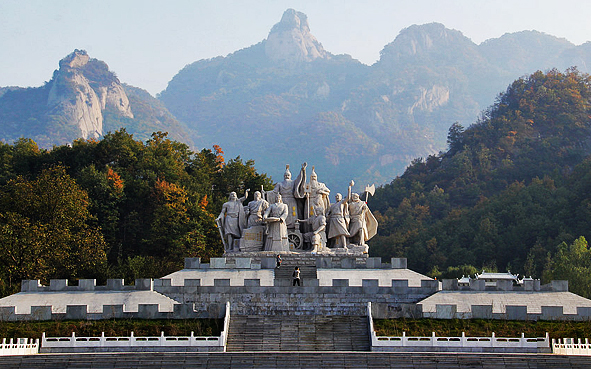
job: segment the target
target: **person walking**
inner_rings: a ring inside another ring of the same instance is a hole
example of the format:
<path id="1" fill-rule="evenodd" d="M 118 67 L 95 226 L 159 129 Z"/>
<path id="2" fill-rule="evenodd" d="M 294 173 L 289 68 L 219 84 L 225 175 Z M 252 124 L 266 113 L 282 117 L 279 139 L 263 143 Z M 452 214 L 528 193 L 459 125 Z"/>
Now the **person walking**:
<path id="1" fill-rule="evenodd" d="M 300 271 L 299 267 L 296 266 L 294 271 L 292 275 L 293 277 L 293 286 L 297 285 L 296 284 L 296 282 L 299 287 L 300 285 Z"/>
<path id="2" fill-rule="evenodd" d="M 281 266 L 282 260 L 281 256 L 278 254 L 276 257 L 276 268 L 279 268 Z"/>

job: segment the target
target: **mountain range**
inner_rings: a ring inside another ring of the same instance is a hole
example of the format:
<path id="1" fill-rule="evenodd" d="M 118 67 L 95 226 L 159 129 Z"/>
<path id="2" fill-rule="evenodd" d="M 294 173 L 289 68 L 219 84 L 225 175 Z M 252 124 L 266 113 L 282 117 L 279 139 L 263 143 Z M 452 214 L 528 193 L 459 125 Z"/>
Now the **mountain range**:
<path id="1" fill-rule="evenodd" d="M 591 42 L 576 46 L 568 41 L 536 31 L 526 31 L 504 35 L 477 45 L 458 31 L 437 23 L 414 25 L 402 30 L 394 40 L 383 48 L 378 61 L 370 67 L 346 55 L 333 55 L 312 35 L 306 14 L 288 8 L 265 40 L 226 56 L 197 61 L 184 67 L 155 99 L 145 91 L 121 83 L 105 64 L 78 50 L 61 61 L 60 68 L 45 86 L 27 89 L 8 87 L 0 89 L 0 138 L 8 142 L 24 135 L 47 147 L 71 141 L 77 137 L 94 138 L 122 126 L 139 138 L 149 137 L 151 131 L 168 131 L 172 138 L 186 142 L 196 148 L 221 146 L 227 156 L 254 159 L 258 169 L 280 180 L 286 163 L 296 167 L 304 161 L 315 167 L 320 179 L 335 191 L 345 191 L 349 180 L 354 179 L 361 183 L 385 184 L 401 173 L 413 159 L 445 150 L 448 130 L 454 122 L 467 126 L 477 121 L 480 115 L 513 80 L 527 73 L 554 68 L 561 70 L 574 66 L 586 73 L 591 65 Z"/>

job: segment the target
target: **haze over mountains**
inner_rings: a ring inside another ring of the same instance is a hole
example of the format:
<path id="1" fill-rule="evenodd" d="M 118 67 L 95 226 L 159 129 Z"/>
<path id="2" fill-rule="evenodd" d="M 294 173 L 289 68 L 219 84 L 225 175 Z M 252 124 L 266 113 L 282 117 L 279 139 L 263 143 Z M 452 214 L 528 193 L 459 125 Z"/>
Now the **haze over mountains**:
<path id="1" fill-rule="evenodd" d="M 457 31 L 436 23 L 409 26 L 381 51 L 380 61 L 369 67 L 345 55 L 333 55 L 312 35 L 306 14 L 289 9 L 261 42 L 223 57 L 197 61 L 180 70 L 156 100 L 144 91 L 121 84 L 103 62 L 90 59 L 83 65 L 72 64 L 73 59 L 88 58 L 82 51 L 68 56 L 46 86 L 26 89 L 0 88 L 0 138 L 9 142 L 21 136 L 31 137 L 45 147 L 70 141 L 77 137 L 97 137 L 122 125 L 139 138 L 148 137 L 152 131 L 170 131 L 171 137 L 193 144 L 198 148 L 220 145 L 228 158 L 238 156 L 255 160 L 257 168 L 280 180 L 286 163 L 297 166 L 304 161 L 316 166 L 319 179 L 337 191 L 344 191 L 349 180 L 353 178 L 360 183 L 386 183 L 401 173 L 411 160 L 445 149 L 448 129 L 455 121 L 468 127 L 514 79 L 539 69 L 576 67 L 587 73 L 591 64 L 591 43 L 576 46 L 566 40 L 534 31 L 525 31 L 506 35 L 477 45 Z"/>

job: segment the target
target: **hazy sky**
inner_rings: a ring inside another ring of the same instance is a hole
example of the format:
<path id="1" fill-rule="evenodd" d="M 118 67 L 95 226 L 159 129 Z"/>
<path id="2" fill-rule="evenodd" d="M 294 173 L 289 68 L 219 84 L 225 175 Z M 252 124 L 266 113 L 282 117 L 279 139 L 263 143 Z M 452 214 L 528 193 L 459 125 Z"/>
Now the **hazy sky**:
<path id="1" fill-rule="evenodd" d="M 292 8 L 307 14 L 312 34 L 323 44 L 326 50 L 334 54 L 346 53 L 366 64 L 375 63 L 383 46 L 394 40 L 402 28 L 415 24 L 438 22 L 460 31 L 476 43 L 511 32 L 533 29 L 564 38 L 578 45 L 591 40 L 591 1 L 581 0 L 366 0 L 303 0 L 299 1 L 277 0 L 162 0 L 0 0 L 0 86 L 38 86 L 49 80 L 59 60 L 77 48 L 87 50 L 91 57 L 105 61 L 121 81 L 148 90 L 152 95 L 162 91 L 173 76 L 184 66 L 197 60 L 221 56 L 257 43 L 266 38 L 272 26 L 278 22 L 286 9 Z"/>

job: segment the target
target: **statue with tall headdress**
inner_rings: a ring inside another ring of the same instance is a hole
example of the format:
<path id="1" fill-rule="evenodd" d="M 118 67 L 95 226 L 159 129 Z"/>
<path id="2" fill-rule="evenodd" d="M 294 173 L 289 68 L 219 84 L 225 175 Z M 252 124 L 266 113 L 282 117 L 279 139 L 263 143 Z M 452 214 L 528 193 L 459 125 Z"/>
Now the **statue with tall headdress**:
<path id="1" fill-rule="evenodd" d="M 330 191 L 327 186 L 323 183 L 318 181 L 318 178 L 313 165 L 312 170 L 310 177 L 310 182 L 306 186 L 305 190 L 307 197 L 305 209 L 304 218 L 313 217 L 315 214 L 314 208 L 322 208 L 320 213 L 324 214 L 328 211 L 330 206 L 330 202 L 329 197 Z"/>
<path id="2" fill-rule="evenodd" d="M 305 196 L 305 183 L 307 163 L 303 163 L 300 172 L 294 181 L 291 179 L 292 175 L 289 169 L 289 165 L 286 165 L 286 169 L 284 175 L 284 181 L 277 183 L 273 191 L 267 193 L 269 203 L 274 204 L 277 194 L 281 194 L 282 202 L 287 205 L 288 212 L 286 222 L 287 229 L 294 229 L 295 227 L 296 220 L 302 219 L 303 209 L 304 211 L 303 199 Z"/>

